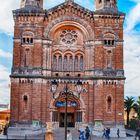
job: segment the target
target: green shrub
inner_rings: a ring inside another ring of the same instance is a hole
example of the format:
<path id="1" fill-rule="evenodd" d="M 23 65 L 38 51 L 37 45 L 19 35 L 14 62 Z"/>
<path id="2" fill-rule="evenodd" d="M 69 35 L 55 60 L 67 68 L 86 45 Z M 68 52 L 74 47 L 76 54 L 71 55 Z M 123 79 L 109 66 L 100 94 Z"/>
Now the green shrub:
<path id="1" fill-rule="evenodd" d="M 130 120 L 129 124 L 129 128 L 133 130 L 136 130 L 139 125 L 139 119 L 135 118 L 134 118 Z"/>

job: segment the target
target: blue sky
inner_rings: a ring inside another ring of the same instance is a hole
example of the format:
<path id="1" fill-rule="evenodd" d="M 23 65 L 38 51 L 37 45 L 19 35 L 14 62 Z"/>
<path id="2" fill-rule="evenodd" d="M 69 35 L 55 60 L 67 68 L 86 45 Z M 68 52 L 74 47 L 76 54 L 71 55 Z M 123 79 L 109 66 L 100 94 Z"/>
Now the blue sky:
<path id="1" fill-rule="evenodd" d="M 140 0 L 118 0 L 118 6 L 119 10 L 126 13 L 126 17 L 124 27 L 124 65 L 126 78 L 127 78 L 125 86 L 125 96 L 136 96 L 140 95 Z M 0 103 L 9 103 L 10 95 L 10 91 L 9 87 L 10 81 L 9 77 L 11 69 L 12 61 L 13 39 L 13 30 L 14 24 L 13 20 L 12 11 L 14 9 L 18 9 L 20 6 L 20 0 L 4 0 L 2 4 L 3 5 L 0 9 L 0 40 Z M 91 10 L 95 9 L 94 8 L 94 0 L 75 0 L 75 2 Z M 63 0 L 45 0 L 44 4 L 44 8 L 48 9 L 61 3 L 65 1 Z"/>

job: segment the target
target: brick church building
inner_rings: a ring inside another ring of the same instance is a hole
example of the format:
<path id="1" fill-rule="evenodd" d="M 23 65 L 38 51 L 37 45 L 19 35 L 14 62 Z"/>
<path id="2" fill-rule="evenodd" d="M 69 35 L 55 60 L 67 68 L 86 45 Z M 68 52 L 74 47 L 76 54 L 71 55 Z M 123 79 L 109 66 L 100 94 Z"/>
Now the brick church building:
<path id="1" fill-rule="evenodd" d="M 64 110 L 65 103 L 63 98 L 60 93 L 63 89 L 67 81 L 68 87 L 73 92 L 73 96 L 69 96 L 68 101 L 68 126 L 75 127 L 79 125 L 91 125 L 97 128 L 101 126 L 107 126 L 114 127 L 124 125 L 123 111 L 124 113 L 124 79 L 125 81 L 123 66 L 123 26 L 125 15 L 124 13 L 118 11 L 117 4 L 117 0 L 95 0 L 95 10 L 93 11 L 79 5 L 72 0 L 65 0 L 65 2 L 50 9 L 43 9 L 43 0 L 22 0 L 20 9 L 14 10 L 13 13 L 15 25 L 14 28 L 14 38 L 13 63 L 11 76 L 11 122 L 31 121 L 52 122 L 57 127 L 64 127 L 64 116 L 65 108 Z M 83 91 L 78 99 L 75 87 L 76 80 L 81 80 L 83 87 Z M 58 82 L 57 92 L 53 95 L 51 91 L 51 83 L 54 79 Z"/>

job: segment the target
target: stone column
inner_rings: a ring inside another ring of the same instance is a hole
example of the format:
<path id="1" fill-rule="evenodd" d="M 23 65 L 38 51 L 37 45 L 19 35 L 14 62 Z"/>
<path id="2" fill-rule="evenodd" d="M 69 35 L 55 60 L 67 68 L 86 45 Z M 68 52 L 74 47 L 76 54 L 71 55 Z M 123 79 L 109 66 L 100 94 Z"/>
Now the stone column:
<path id="1" fill-rule="evenodd" d="M 94 94 L 94 88 L 93 81 L 91 80 L 87 81 L 89 82 L 88 89 L 88 121 L 90 125 L 92 125 L 94 120 L 94 109 L 98 107 L 93 105 L 95 104 L 94 103 L 96 99 L 94 97 L 95 92 Z"/>
<path id="2" fill-rule="evenodd" d="M 44 40 L 43 43 L 43 75 L 50 75 L 51 73 L 51 68 L 52 54 L 52 41 L 50 40 Z"/>
<path id="3" fill-rule="evenodd" d="M 103 80 L 96 80 L 98 81 L 94 81 L 94 108 L 95 106 L 94 111 L 94 127 L 93 131 L 94 135 L 101 136 L 102 134 L 103 126 L 102 121 L 103 123 L 103 110 L 104 112 L 103 107 L 104 105 L 103 100 L 103 91 L 104 89 L 103 84 Z"/>
<path id="4" fill-rule="evenodd" d="M 86 75 L 93 75 L 91 72 L 92 69 L 93 71 L 94 63 L 94 41 L 90 40 L 88 41 L 86 41 L 85 44 L 85 58 L 84 62 L 85 64 L 84 65 L 86 73 Z"/>

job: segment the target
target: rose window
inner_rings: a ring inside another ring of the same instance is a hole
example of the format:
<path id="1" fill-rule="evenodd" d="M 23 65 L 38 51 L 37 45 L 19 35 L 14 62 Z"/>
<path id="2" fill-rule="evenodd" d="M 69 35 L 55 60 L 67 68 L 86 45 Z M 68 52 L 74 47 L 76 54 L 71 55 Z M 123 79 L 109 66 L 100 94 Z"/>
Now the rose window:
<path id="1" fill-rule="evenodd" d="M 62 33 L 60 35 L 60 36 L 62 43 L 70 45 L 74 44 L 77 40 L 77 36 L 78 38 L 77 33 L 77 32 L 73 30 L 66 30 L 62 31 Z"/>

